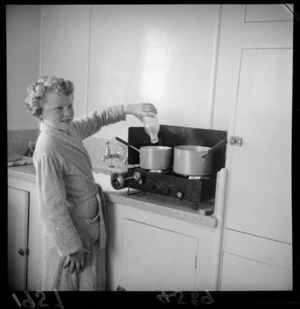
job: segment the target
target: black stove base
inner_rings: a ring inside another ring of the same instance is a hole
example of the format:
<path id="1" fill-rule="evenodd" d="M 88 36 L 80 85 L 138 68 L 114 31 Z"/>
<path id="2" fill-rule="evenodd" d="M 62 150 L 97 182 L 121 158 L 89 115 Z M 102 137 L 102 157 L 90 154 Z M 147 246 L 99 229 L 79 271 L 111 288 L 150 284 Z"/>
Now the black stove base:
<path id="1" fill-rule="evenodd" d="M 151 173 L 139 168 L 128 169 L 127 177 L 127 187 L 139 190 L 172 197 L 183 200 L 194 202 L 204 202 L 215 198 L 216 180 L 216 175 L 211 175 L 202 179 L 191 179 L 175 176 L 171 174 Z"/>

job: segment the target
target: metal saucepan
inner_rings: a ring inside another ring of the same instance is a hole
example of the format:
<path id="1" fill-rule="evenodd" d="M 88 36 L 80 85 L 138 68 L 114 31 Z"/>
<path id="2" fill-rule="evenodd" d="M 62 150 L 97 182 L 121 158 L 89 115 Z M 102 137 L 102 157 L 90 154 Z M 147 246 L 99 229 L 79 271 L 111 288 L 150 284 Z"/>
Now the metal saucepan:
<path id="1" fill-rule="evenodd" d="M 185 145 L 175 146 L 174 149 L 173 171 L 178 174 L 184 175 L 195 176 L 201 176 L 210 175 L 212 172 L 212 163 L 213 155 L 212 157 L 213 152 L 223 144 L 227 142 L 227 140 L 223 140 L 211 148 L 209 147 L 194 145 Z"/>
<path id="2" fill-rule="evenodd" d="M 143 146 L 139 149 L 135 147 L 127 142 L 117 137 L 115 137 L 116 140 L 126 145 L 131 148 L 140 153 L 140 167 L 145 169 L 154 170 L 163 170 L 172 168 L 173 151 L 172 147 L 164 146 Z"/>

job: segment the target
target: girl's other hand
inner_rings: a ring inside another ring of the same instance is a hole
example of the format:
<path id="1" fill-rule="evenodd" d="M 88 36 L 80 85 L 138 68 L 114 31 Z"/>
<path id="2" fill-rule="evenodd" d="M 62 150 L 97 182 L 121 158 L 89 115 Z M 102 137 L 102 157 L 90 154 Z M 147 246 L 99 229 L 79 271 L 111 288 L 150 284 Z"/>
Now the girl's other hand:
<path id="1" fill-rule="evenodd" d="M 133 104 L 123 105 L 123 109 L 125 114 L 130 114 L 134 116 L 140 120 L 141 122 L 142 120 L 142 118 L 146 116 L 150 117 L 154 117 L 157 113 L 157 109 L 156 108 L 153 104 L 149 103 L 136 103 L 138 104 Z"/>
<path id="2" fill-rule="evenodd" d="M 82 248 L 82 249 L 68 256 L 66 261 L 64 265 L 64 268 L 69 268 L 69 270 L 72 274 L 75 270 L 79 273 L 84 267 L 84 253 L 91 253 L 91 251 L 85 248 Z"/>

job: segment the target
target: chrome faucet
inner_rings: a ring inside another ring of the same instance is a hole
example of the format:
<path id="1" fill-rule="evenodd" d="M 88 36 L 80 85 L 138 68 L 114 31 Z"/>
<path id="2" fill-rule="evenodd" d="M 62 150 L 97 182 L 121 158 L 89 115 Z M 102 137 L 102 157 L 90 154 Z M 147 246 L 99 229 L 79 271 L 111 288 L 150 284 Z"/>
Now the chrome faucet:
<path id="1" fill-rule="evenodd" d="M 105 142 L 106 146 L 105 154 L 102 158 L 102 161 L 105 162 L 105 160 L 110 159 L 114 159 L 112 158 L 119 159 L 120 161 L 121 157 L 120 152 L 112 153 L 111 154 L 110 145 L 110 141 L 106 141 L 108 142 Z"/>

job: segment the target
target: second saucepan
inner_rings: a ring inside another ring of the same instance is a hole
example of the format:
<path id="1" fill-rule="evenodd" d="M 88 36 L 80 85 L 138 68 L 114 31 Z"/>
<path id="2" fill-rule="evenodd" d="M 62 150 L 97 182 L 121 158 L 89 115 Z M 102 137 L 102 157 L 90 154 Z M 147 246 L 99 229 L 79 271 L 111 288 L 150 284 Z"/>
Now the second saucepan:
<path id="1" fill-rule="evenodd" d="M 213 156 L 209 155 L 202 157 L 201 154 L 208 151 L 211 148 L 207 147 L 194 145 L 182 145 L 174 147 L 174 154 L 173 171 L 178 174 L 182 175 L 197 176 L 201 176 L 210 175 L 212 170 L 212 157 Z"/>
<path id="2" fill-rule="evenodd" d="M 174 154 L 173 171 L 178 174 L 184 175 L 195 176 L 203 176 L 212 174 L 212 169 L 213 153 L 219 148 L 223 145 L 227 143 L 226 138 L 217 143 L 212 148 L 203 146 L 193 145 L 182 145 L 174 147 Z"/>

